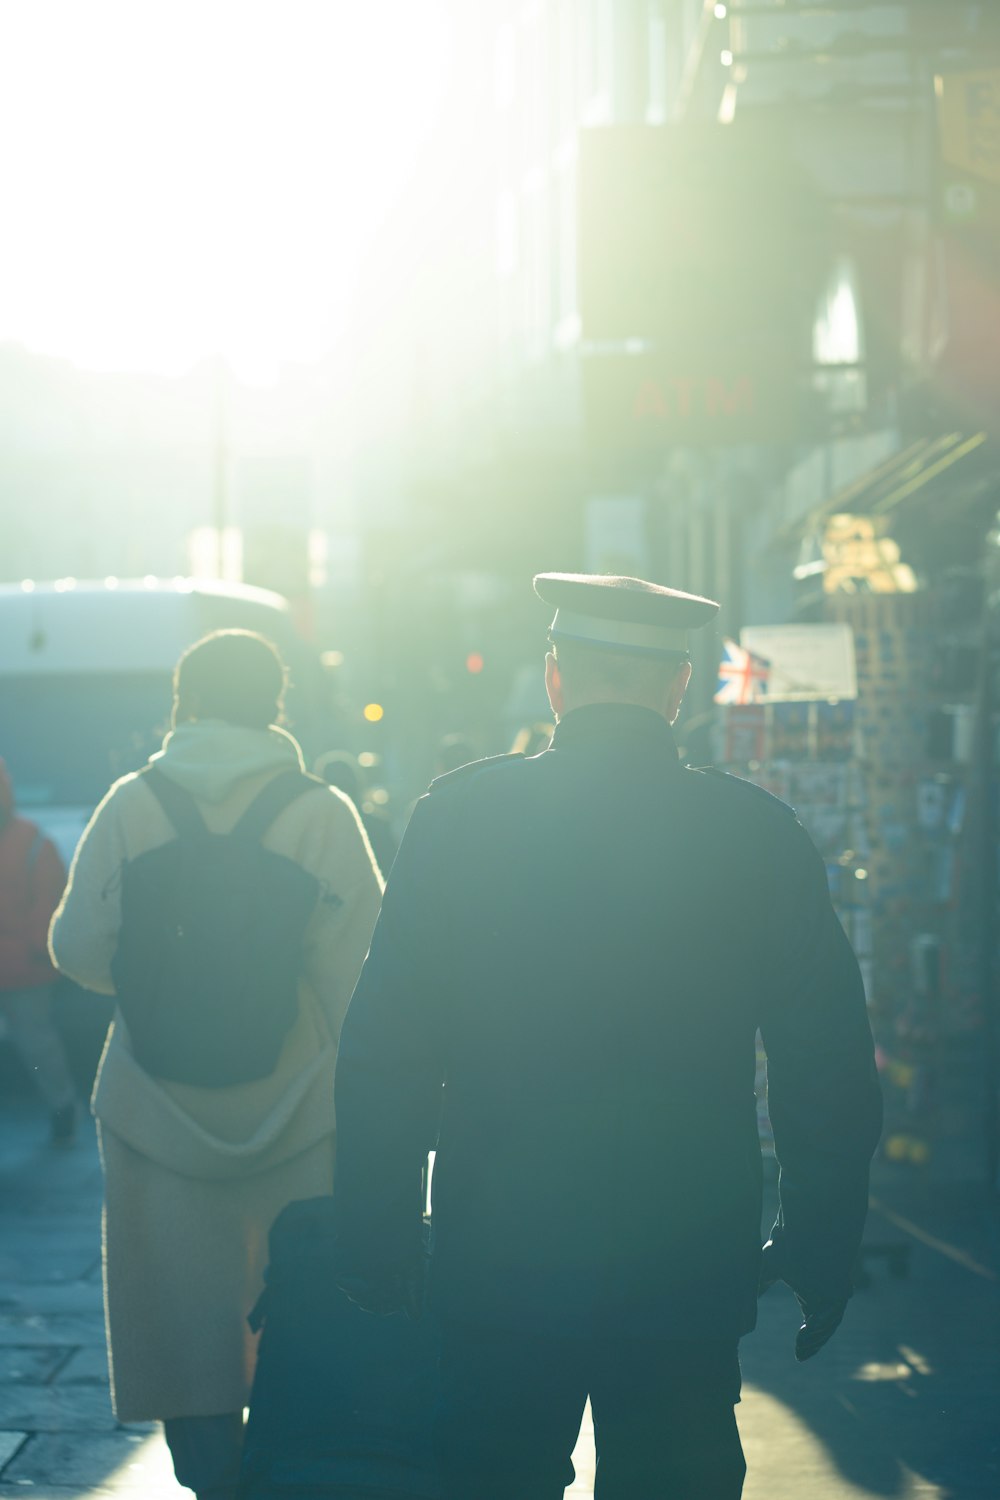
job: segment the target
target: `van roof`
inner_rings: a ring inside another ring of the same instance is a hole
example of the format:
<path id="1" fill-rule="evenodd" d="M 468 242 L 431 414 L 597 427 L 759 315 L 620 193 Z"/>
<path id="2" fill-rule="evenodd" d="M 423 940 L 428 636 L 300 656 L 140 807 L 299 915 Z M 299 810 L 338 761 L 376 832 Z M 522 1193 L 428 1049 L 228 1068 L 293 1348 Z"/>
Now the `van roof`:
<path id="1" fill-rule="evenodd" d="M 170 671 L 183 650 L 209 631 L 225 628 L 251 628 L 273 638 L 279 648 L 286 648 L 292 629 L 288 603 L 281 595 L 251 586 L 185 578 L 161 579 L 149 577 L 143 579 L 92 581 L 68 579 L 0 585 L 0 675 L 52 673 Z"/>

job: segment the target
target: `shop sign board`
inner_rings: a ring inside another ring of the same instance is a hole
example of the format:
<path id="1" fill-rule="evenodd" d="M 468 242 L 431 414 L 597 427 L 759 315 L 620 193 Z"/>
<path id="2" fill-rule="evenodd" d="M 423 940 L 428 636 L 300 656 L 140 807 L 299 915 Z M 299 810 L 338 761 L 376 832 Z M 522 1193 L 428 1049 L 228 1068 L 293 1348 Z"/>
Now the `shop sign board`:
<path id="1" fill-rule="evenodd" d="M 857 680 L 853 633 L 851 626 L 843 622 L 744 627 L 740 633 L 740 645 L 770 663 L 766 694 L 768 702 L 852 699 L 857 698 Z"/>
<path id="2" fill-rule="evenodd" d="M 586 568 L 588 572 L 646 577 L 651 569 L 646 522 L 647 501 L 640 495 L 593 496 L 586 502 L 584 526 Z"/>
<path id="3" fill-rule="evenodd" d="M 781 121 L 742 119 L 735 127 L 691 121 L 669 126 L 613 126 L 581 131 L 579 142 L 577 266 L 580 310 L 584 340 L 652 339 L 673 355 L 690 354 L 708 343 L 779 341 L 793 356 L 808 356 L 814 309 L 828 270 L 830 244 L 825 206 L 811 176 L 794 158 L 794 148 Z"/>
<path id="4" fill-rule="evenodd" d="M 779 123 L 747 121 L 734 128 L 698 122 L 667 126 L 614 126 L 582 131 L 579 142 L 577 268 L 583 346 L 586 426 L 592 442 L 637 448 L 675 442 L 697 444 L 788 440 L 803 433 L 802 406 L 808 406 L 815 310 L 830 273 L 826 211 L 809 174 L 796 163 Z"/>
<path id="5" fill-rule="evenodd" d="M 589 440 L 599 446 L 626 445 L 634 450 L 680 442 L 696 446 L 746 442 L 789 440 L 810 427 L 809 393 L 791 368 L 763 370 L 749 361 L 741 362 L 730 352 L 711 366 L 703 359 L 674 362 L 660 353 L 589 353 L 581 360 L 586 428 Z"/>

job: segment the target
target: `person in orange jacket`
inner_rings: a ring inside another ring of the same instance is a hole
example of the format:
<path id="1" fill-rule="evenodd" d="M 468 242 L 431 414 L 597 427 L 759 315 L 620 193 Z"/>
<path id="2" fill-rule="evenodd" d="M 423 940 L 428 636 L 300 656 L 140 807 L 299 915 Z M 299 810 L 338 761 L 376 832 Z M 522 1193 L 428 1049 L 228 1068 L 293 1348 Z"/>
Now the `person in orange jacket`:
<path id="1" fill-rule="evenodd" d="M 57 975 L 48 956 L 47 937 L 50 920 L 65 887 L 66 872 L 55 846 L 30 819 L 16 815 L 12 783 L 4 763 L 0 759 L 0 1016 L 6 1024 L 7 1036 L 33 1078 L 49 1110 L 53 1144 L 70 1144 L 76 1128 L 76 1093 L 62 1043 L 51 1016 L 51 987 Z"/>

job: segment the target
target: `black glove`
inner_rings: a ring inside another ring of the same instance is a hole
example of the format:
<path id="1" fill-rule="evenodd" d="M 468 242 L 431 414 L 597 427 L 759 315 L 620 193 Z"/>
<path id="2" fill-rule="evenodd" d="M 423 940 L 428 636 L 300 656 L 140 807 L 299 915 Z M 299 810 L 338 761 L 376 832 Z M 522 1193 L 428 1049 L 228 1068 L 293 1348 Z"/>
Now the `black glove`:
<path id="1" fill-rule="evenodd" d="M 796 1294 L 804 1320 L 797 1333 L 795 1344 L 795 1359 L 801 1363 L 814 1356 L 830 1338 L 842 1321 L 847 1305 L 846 1300 L 837 1300 L 809 1305 Z"/>
<path id="2" fill-rule="evenodd" d="M 795 1338 L 795 1359 L 802 1363 L 814 1356 L 833 1335 L 843 1318 L 847 1303 L 845 1299 L 805 1299 L 785 1277 L 781 1246 L 770 1239 L 762 1249 L 758 1296 L 764 1295 L 777 1281 L 784 1280 L 792 1287 L 804 1319 Z"/>
<path id="3" fill-rule="evenodd" d="M 403 1270 L 388 1271 L 368 1277 L 344 1275 L 337 1277 L 337 1284 L 350 1300 L 365 1311 L 381 1315 L 404 1313 L 415 1322 L 421 1318 L 424 1306 L 426 1274 L 426 1256 L 422 1256 Z"/>

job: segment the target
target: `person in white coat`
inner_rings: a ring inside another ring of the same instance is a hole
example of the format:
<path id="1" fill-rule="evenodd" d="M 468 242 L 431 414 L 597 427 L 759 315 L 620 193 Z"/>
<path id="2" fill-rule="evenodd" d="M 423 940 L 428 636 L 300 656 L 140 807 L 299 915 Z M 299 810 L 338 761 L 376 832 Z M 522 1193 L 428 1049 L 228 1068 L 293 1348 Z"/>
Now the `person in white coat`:
<path id="1" fill-rule="evenodd" d="M 271 1075 L 245 1083 L 212 1088 L 153 1077 L 137 1061 L 120 1010 L 109 1032 L 94 1092 L 105 1177 L 104 1274 L 113 1406 L 121 1421 L 163 1420 L 178 1480 L 206 1500 L 228 1500 L 236 1494 L 242 1430 L 254 1369 L 255 1343 L 245 1319 L 261 1289 L 269 1226 L 288 1202 L 331 1191 L 334 1157 L 333 1075 L 340 1025 L 368 948 L 381 899 L 382 879 L 354 806 L 336 790 L 316 783 L 283 809 L 262 837 L 262 846 L 291 858 L 317 879 L 321 893 L 306 930 L 298 1010 Z M 297 742 L 279 726 L 285 671 L 273 645 L 251 632 L 225 631 L 206 637 L 182 656 L 175 673 L 174 727 L 151 762 L 160 774 L 192 797 L 210 833 L 227 833 L 273 777 L 304 766 Z M 113 995 L 112 965 L 121 929 L 120 876 L 126 862 L 176 836 L 163 807 L 142 773 L 117 780 L 97 809 L 75 854 L 65 895 L 53 918 L 49 943 L 56 967 L 89 989 Z"/>

